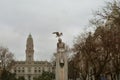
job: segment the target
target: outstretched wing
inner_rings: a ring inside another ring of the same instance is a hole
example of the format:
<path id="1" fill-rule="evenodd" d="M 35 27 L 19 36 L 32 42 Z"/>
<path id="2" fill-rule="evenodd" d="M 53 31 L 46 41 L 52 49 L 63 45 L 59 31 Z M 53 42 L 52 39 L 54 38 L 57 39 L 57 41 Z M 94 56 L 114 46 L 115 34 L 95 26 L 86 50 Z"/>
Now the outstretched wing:
<path id="1" fill-rule="evenodd" d="M 56 34 L 56 37 L 59 37 L 63 35 L 62 33 L 57 32 L 53 32 L 53 34 Z"/>
<path id="2" fill-rule="evenodd" d="M 59 32 L 53 32 L 53 34 L 59 34 Z"/>

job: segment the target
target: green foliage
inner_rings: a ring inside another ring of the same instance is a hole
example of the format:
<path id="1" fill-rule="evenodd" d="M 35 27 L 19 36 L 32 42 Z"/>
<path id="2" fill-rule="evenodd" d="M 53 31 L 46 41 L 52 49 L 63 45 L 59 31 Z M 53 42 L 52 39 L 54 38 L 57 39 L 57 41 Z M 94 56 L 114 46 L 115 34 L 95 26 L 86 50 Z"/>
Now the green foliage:
<path id="1" fill-rule="evenodd" d="M 24 80 L 26 79 L 22 76 L 17 79 L 18 80 Z"/>
<path id="2" fill-rule="evenodd" d="M 45 72 L 45 71 L 38 77 L 34 78 L 34 80 L 53 80 L 55 78 L 55 74 L 51 72 Z"/>
<path id="3" fill-rule="evenodd" d="M 10 72 L 5 69 L 3 69 L 0 79 L 1 80 L 26 80 L 25 79 L 24 77 L 20 77 L 17 79 L 16 76 L 15 78 L 16 74 Z"/>
<path id="4" fill-rule="evenodd" d="M 18 80 L 15 78 L 15 74 L 11 73 L 8 71 L 4 69 L 3 69 L 0 79 L 3 80 Z"/>

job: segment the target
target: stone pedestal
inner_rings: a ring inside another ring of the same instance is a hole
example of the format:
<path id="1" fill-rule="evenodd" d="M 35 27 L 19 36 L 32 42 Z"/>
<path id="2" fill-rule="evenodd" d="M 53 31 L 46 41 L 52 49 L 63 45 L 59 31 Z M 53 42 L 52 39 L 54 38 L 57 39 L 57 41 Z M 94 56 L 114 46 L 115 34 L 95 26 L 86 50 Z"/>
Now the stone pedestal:
<path id="1" fill-rule="evenodd" d="M 57 50 L 56 59 L 56 72 L 55 77 L 56 75 L 56 80 L 68 80 L 68 64 L 67 55 L 65 51 L 65 49 L 59 49 Z"/>

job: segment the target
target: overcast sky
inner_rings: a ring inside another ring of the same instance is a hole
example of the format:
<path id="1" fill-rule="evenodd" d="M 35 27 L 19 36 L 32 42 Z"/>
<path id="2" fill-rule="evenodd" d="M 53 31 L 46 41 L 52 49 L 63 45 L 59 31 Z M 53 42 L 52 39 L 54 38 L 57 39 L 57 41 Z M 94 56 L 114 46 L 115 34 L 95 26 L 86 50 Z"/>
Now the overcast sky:
<path id="1" fill-rule="evenodd" d="M 92 12 L 98 10 L 104 6 L 106 0 L 4 0 L 0 0 L 0 45 L 7 47 L 12 52 L 13 52 L 17 60 L 25 60 L 25 54 L 26 44 L 26 40 L 29 34 L 30 33 L 31 33 L 34 41 L 34 46 L 35 54 L 34 52 L 35 58 L 35 60 L 50 60 L 54 53 L 56 49 L 56 44 L 57 40 L 55 36 L 55 35 L 52 34 L 52 32 L 57 31 L 63 32 L 63 35 L 65 36 L 62 37 L 64 42 L 69 45 L 72 46 L 73 42 L 73 38 L 85 30 L 88 24 L 88 22 L 92 15 Z"/>

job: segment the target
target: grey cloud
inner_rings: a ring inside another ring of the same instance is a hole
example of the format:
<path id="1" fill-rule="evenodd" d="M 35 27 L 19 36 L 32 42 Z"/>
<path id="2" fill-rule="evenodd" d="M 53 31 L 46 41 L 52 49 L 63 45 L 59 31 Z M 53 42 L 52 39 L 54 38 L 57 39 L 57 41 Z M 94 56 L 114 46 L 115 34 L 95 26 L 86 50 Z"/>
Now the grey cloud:
<path id="1" fill-rule="evenodd" d="M 92 14 L 92 10 L 98 10 L 98 8 L 100 8 L 104 5 L 104 1 L 107 1 L 105 0 L 0 0 L 0 44 L 3 45 L 7 46 L 15 55 L 16 58 L 22 60 L 20 59 L 24 60 L 25 56 L 25 51 L 26 39 L 29 33 L 30 33 L 33 35 L 35 50 L 35 58 L 40 60 L 44 60 L 46 59 L 50 60 L 50 59 L 54 52 L 55 52 L 57 39 L 55 39 L 55 35 L 52 35 L 52 32 L 57 31 L 64 32 L 63 40 L 68 44 L 69 44 L 71 47 L 74 36 L 75 36 L 81 32 L 83 32 L 84 26 L 88 24 L 88 19 L 90 19 Z M 110 0 L 106 0 L 108 1 Z"/>

